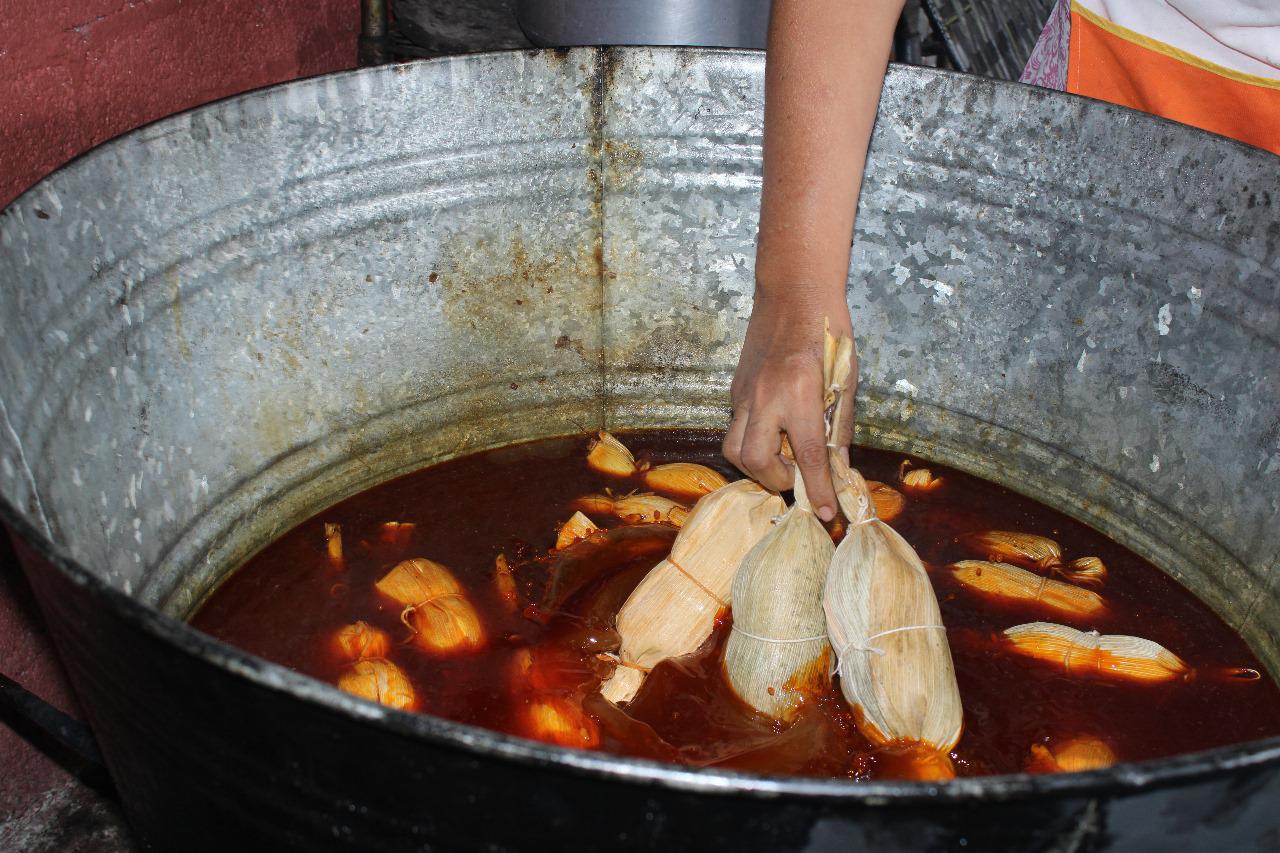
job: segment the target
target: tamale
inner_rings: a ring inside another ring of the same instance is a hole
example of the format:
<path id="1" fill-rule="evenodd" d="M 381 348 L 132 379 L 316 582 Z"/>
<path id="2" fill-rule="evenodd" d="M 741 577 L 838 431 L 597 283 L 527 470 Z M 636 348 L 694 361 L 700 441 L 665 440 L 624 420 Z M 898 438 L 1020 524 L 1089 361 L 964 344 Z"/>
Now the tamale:
<path id="1" fill-rule="evenodd" d="M 1028 772 L 1037 773 L 1068 772 L 1081 772 L 1110 766 L 1116 762 L 1116 756 L 1111 747 L 1098 738 L 1087 736 L 1078 736 L 1056 745 L 1034 744 L 1031 748 L 1031 754 L 1026 768 Z"/>
<path id="2" fill-rule="evenodd" d="M 563 549 L 582 539 L 586 538 L 600 529 L 581 511 L 577 511 L 559 530 L 555 546 L 557 550 Z"/>
<path id="3" fill-rule="evenodd" d="M 520 733 L 529 738 L 570 748 L 592 749 L 600 745 L 600 733 L 598 724 L 583 709 L 580 703 L 563 696 L 548 693 L 531 697 L 520 711 Z"/>
<path id="4" fill-rule="evenodd" d="M 1003 562 L 1038 570 L 1057 573 L 1077 583 L 1099 585 L 1105 580 L 1107 572 L 1104 563 L 1097 557 L 1084 557 L 1075 559 L 1064 565 L 1061 547 L 1056 541 L 1040 535 L 1014 531 L 990 530 L 967 534 L 961 537 L 962 542 L 990 562 Z"/>
<path id="5" fill-rule="evenodd" d="M 1060 614 L 1080 618 L 1096 617 L 1107 611 L 1105 602 L 1097 593 L 1039 575 L 1006 563 L 997 563 L 975 560 L 962 560 L 951 565 L 948 570 L 956 580 L 965 587 L 987 596 L 1018 602 L 1035 602 Z"/>
<path id="6" fill-rule="evenodd" d="M 579 512 L 597 515 L 612 515 L 628 523 L 666 523 L 680 528 L 688 518 L 689 509 L 676 501 L 653 493 L 633 493 L 619 498 L 609 494 L 593 494 L 580 497 L 574 501 L 573 506 Z"/>
<path id="7" fill-rule="evenodd" d="M 339 689 L 357 696 L 397 709 L 414 710 L 418 704 L 414 688 L 407 675 L 396 665 L 384 659 L 363 659 L 355 662 L 352 667 L 342 674 L 337 683 Z"/>
<path id="8" fill-rule="evenodd" d="M 870 495 L 871 503 L 877 518 L 886 523 L 890 523 L 902 514 L 906 506 L 906 499 L 904 495 L 888 485 L 875 481 L 865 481 Z"/>
<path id="9" fill-rule="evenodd" d="M 826 624 L 835 652 L 843 697 L 858 711 L 858 728 L 872 743 L 915 742 L 944 755 L 956 744 L 962 732 L 963 711 L 950 651 L 936 596 L 918 555 L 900 535 L 875 515 L 871 494 L 863 478 L 834 451 L 829 456 L 841 509 L 850 521 L 849 529 L 831 560 L 824 597 Z"/>
<path id="10" fill-rule="evenodd" d="M 733 626 L 725 648 L 724 665 L 728 680 L 740 698 L 768 716 L 785 721 L 793 719 L 806 697 L 826 690 L 830 683 L 829 658 L 830 652 L 822 606 L 822 593 L 827 570 L 834 548 L 831 539 L 813 512 L 798 468 L 795 473 L 795 503 L 746 555 L 732 582 Z"/>
<path id="11" fill-rule="evenodd" d="M 617 671 L 600 689 L 604 697 L 615 704 L 629 701 L 636 694 L 648 671 L 663 659 L 695 652 L 711 634 L 718 611 L 727 605 L 733 578 L 746 553 L 770 530 L 772 520 L 786 509 L 781 498 L 749 480 L 741 480 L 715 490 L 698 501 L 673 544 L 670 555 L 649 572 L 618 611 L 616 622 L 622 640 Z"/>
<path id="12" fill-rule="evenodd" d="M 655 466 L 644 470 L 641 476 L 646 487 L 656 492 L 682 500 L 691 500 L 695 501 L 708 494 L 727 485 L 728 481 L 721 474 L 706 466 L 694 463 L 679 462 Z"/>
<path id="13" fill-rule="evenodd" d="M 621 477 L 630 477 L 637 472 L 636 462 L 630 450 L 607 431 L 600 431 L 596 440 L 591 443 L 587 457 L 587 464 L 593 470 L 610 476 Z"/>
<path id="14" fill-rule="evenodd" d="M 1068 674 L 1112 680 L 1151 683 L 1167 682 L 1188 676 L 1190 671 L 1186 663 L 1172 652 L 1154 641 L 1127 635 L 1102 635 L 1095 631 L 1083 632 L 1067 626 L 1044 622 L 1033 622 L 1008 628 L 1003 633 L 1008 648 L 1016 653 L 1048 662 L 1060 667 Z"/>
<path id="15" fill-rule="evenodd" d="M 391 651 L 391 638 L 386 632 L 363 621 L 359 621 L 339 628 L 332 637 L 331 646 L 335 654 L 340 660 L 353 661 L 364 659 L 386 657 Z"/>
<path id="16" fill-rule="evenodd" d="M 423 558 L 414 558 L 398 564 L 374 585 L 378 590 L 404 607 L 400 618 L 412 632 L 415 645 L 428 652 L 436 654 L 449 654 L 477 650 L 485 645 L 486 637 L 477 612 L 450 571 L 439 563 Z"/>
<path id="17" fill-rule="evenodd" d="M 324 523 L 324 533 L 326 540 L 326 548 L 329 561 L 332 567 L 337 570 L 345 570 L 341 526 L 336 523 Z"/>
<path id="18" fill-rule="evenodd" d="M 898 477 L 901 488 L 908 495 L 919 498 L 927 496 L 935 492 L 944 485 L 944 478 L 934 476 L 930 469 L 913 467 L 910 460 L 904 460 L 899 467 Z"/>
<path id="19" fill-rule="evenodd" d="M 1095 556 L 1087 556 L 1074 559 L 1066 563 L 1060 571 L 1068 579 L 1076 583 L 1096 586 L 1100 586 L 1107 577 L 1107 568 L 1101 559 Z"/>

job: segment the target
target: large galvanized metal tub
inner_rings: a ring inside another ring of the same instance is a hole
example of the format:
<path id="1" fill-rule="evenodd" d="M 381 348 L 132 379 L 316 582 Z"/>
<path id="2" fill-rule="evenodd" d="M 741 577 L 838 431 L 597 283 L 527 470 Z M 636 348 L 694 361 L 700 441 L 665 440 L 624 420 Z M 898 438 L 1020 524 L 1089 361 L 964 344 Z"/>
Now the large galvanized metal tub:
<path id="1" fill-rule="evenodd" d="M 615 426 L 723 426 L 729 380 L 749 311 L 759 173 L 763 57 L 750 53 L 637 49 L 498 54 L 383 68 L 299 82 L 198 109 L 115 140 L 43 181 L 0 215 L 0 489 L 3 512 L 140 839 L 158 849 L 221 849 L 251 840 L 291 848 L 470 849 L 655 847 L 795 850 L 905 848 L 1123 849 L 1268 843 L 1280 832 L 1280 742 L 1274 740 L 1079 775 L 967 779 L 944 785 L 799 780 L 686 769 L 554 748 L 360 702 L 325 685 L 206 638 L 181 622 L 223 576 L 270 539 L 326 504 L 424 464 L 524 439 Z M 1226 618 L 1280 673 L 1278 307 L 1280 227 L 1274 211 L 1277 159 L 1262 152 L 1131 112 L 1034 89 L 917 69 L 891 70 L 861 203 L 848 295 L 863 352 L 859 440 L 922 454 L 1043 498 L 1161 564 Z"/>

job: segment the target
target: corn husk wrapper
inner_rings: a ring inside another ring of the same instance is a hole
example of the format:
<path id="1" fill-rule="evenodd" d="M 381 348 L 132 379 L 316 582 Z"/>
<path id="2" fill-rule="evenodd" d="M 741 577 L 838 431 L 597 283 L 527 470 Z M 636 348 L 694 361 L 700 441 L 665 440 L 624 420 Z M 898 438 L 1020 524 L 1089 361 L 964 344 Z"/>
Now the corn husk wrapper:
<path id="1" fill-rule="evenodd" d="M 555 548 L 559 550 L 566 548 L 578 541 L 588 537 L 601 529 L 579 510 L 561 527 L 558 533 Z"/>
<path id="2" fill-rule="evenodd" d="M 335 570 L 344 570 L 345 566 L 341 526 L 336 523 L 324 523 L 324 533 L 326 540 L 326 549 L 328 558 L 331 565 Z"/>
<path id="3" fill-rule="evenodd" d="M 1010 627 L 1003 632 L 1008 648 L 1019 654 L 1052 663 L 1071 675 L 1141 683 L 1161 683 L 1189 676 L 1191 670 L 1181 658 L 1156 642 L 1139 637 L 1124 635 L 1102 635 L 1095 631 L 1084 632 L 1056 623 L 1035 622 Z"/>
<path id="4" fill-rule="evenodd" d="M 829 660 L 830 650 L 822 607 L 822 593 L 827 568 L 834 550 L 831 539 L 811 509 L 798 469 L 795 475 L 795 503 L 747 554 L 732 582 L 733 629 L 726 644 L 724 662 L 726 676 L 739 697 L 758 710 L 777 720 L 791 721 L 806 697 L 826 690 L 830 682 Z"/>
<path id="5" fill-rule="evenodd" d="M 644 470 L 641 477 L 646 487 L 656 492 L 681 500 L 696 501 L 702 497 L 728 485 L 728 481 L 721 475 L 709 467 L 694 463 L 678 462 L 660 465 Z"/>
<path id="6" fill-rule="evenodd" d="M 447 568 L 426 558 L 414 558 L 399 563 L 374 585 L 379 591 L 404 607 L 400 618 L 412 632 L 414 644 L 424 651 L 434 654 L 452 654 L 478 650 L 486 644 L 486 637 L 477 612 L 456 579 Z"/>
<path id="7" fill-rule="evenodd" d="M 341 675 L 337 683 L 339 689 L 357 696 L 397 709 L 412 710 L 418 706 L 416 693 L 407 675 L 396 665 L 384 659 L 357 660 L 349 669 Z"/>
<path id="8" fill-rule="evenodd" d="M 389 655 L 391 650 L 391 638 L 386 632 L 363 621 L 358 621 L 338 629 L 331 639 L 331 646 L 338 659 L 352 661 L 375 658 L 383 658 Z"/>
<path id="9" fill-rule="evenodd" d="M 936 596 L 922 563 L 914 550 L 897 532 L 876 517 L 869 490 L 863 478 L 832 451 L 831 464 L 839 502 L 851 525 L 831 560 L 824 597 L 827 627 L 837 658 L 841 689 L 847 701 L 859 712 L 859 729 L 871 742 L 915 741 L 944 753 L 953 747 L 962 733 L 963 711 L 951 655 Z"/>
<path id="10" fill-rule="evenodd" d="M 1040 535 L 1013 531 L 991 530 L 967 534 L 961 538 L 966 545 L 992 562 L 1003 562 L 1034 569 L 1058 573 L 1077 583 L 1099 585 L 1105 580 L 1107 572 L 1104 564 L 1098 557 L 1081 557 L 1064 564 L 1061 547 L 1056 541 Z"/>
<path id="11" fill-rule="evenodd" d="M 909 460 L 904 460 L 899 467 L 899 485 L 906 494 L 918 498 L 925 497 L 939 490 L 944 484 L 944 478 L 935 476 L 929 468 L 914 468 Z"/>
<path id="12" fill-rule="evenodd" d="M 663 659 L 693 653 L 711 634 L 718 611 L 727 605 L 734 576 L 746 553 L 771 529 L 771 521 L 786 509 L 782 499 L 749 480 L 741 480 L 718 489 L 699 500 L 672 546 L 671 554 L 648 573 L 617 613 L 617 628 L 622 640 L 617 671 L 600 689 L 605 698 L 616 704 L 629 701 L 637 692 L 649 670 Z"/>
<path id="13" fill-rule="evenodd" d="M 635 458 L 631 452 L 623 443 L 606 431 L 600 431 L 588 449 L 587 464 L 592 470 L 610 476 L 623 478 L 633 476 L 638 470 Z"/>
<path id="14" fill-rule="evenodd" d="M 882 521 L 890 523 L 900 516 L 906 507 L 906 498 L 902 493 L 887 485 L 876 481 L 865 481 L 870 494 L 872 506 L 877 517 Z"/>
<path id="15" fill-rule="evenodd" d="M 573 506 L 579 512 L 597 515 L 612 515 L 630 524 L 653 523 L 663 523 L 678 527 L 683 526 L 690 512 L 689 508 L 667 497 L 651 493 L 635 493 L 620 497 L 606 494 L 593 494 L 582 496 L 574 501 Z"/>
<path id="16" fill-rule="evenodd" d="M 1035 602 L 1062 615 L 1079 618 L 1098 617 L 1106 611 L 1106 603 L 1098 594 L 1077 586 L 1048 578 L 1006 563 L 996 563 L 974 560 L 963 560 L 951 565 L 948 570 L 959 583 L 986 596 L 1020 602 Z"/>
<path id="17" fill-rule="evenodd" d="M 1116 762 L 1116 755 L 1109 745 L 1097 738 L 1089 736 L 1078 736 L 1056 745 L 1034 744 L 1031 748 L 1031 756 L 1027 766 L 1028 772 L 1039 773 L 1064 772 L 1081 772 L 1110 766 Z"/>

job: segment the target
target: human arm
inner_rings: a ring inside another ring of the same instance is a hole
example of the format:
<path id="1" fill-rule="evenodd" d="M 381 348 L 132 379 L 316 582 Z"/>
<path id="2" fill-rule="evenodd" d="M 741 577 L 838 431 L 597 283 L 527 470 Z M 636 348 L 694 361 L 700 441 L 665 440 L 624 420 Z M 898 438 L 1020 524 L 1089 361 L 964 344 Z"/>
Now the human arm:
<path id="1" fill-rule="evenodd" d="M 836 502 L 827 462 L 823 418 L 822 364 L 824 320 L 829 318 L 834 335 L 853 333 L 845 295 L 854 216 L 867 149 L 895 27 L 904 0 L 774 0 L 770 25 L 766 72 L 763 185 L 756 263 L 755 303 L 732 388 L 733 418 L 723 446 L 727 459 L 771 490 L 790 488 L 794 475 L 780 453 L 782 433 L 786 432 L 814 509 L 825 521 L 835 516 Z M 851 438 L 853 410 L 848 406 L 846 423 L 837 426 L 837 441 L 844 446 Z"/>

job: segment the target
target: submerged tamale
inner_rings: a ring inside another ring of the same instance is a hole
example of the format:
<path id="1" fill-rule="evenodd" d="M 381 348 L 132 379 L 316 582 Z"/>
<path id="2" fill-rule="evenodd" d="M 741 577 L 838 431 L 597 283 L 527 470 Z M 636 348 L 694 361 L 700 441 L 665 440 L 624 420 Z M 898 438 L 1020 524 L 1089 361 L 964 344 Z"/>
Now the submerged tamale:
<path id="1" fill-rule="evenodd" d="M 988 530 L 966 534 L 960 538 L 964 544 L 992 562 L 1002 562 L 1062 575 L 1073 582 L 1091 585 L 1099 585 L 1105 580 L 1107 573 L 1105 565 L 1099 558 L 1091 556 L 1078 558 L 1064 563 L 1061 546 L 1055 541 L 1045 536 L 1015 531 L 997 530 Z"/>
<path id="2" fill-rule="evenodd" d="M 1063 615 L 1078 618 L 1097 617 L 1106 611 L 1106 603 L 1097 593 L 1007 564 L 975 560 L 963 560 L 950 565 L 949 570 L 954 578 L 965 587 L 990 597 L 1019 602 L 1036 603 Z"/>
<path id="3" fill-rule="evenodd" d="M 1092 736 L 1077 736 L 1062 742 L 1053 744 L 1033 744 L 1030 751 L 1030 757 L 1026 768 L 1027 772 L 1036 773 L 1079 772 L 1108 767 L 1115 763 L 1117 759 L 1115 753 L 1109 745 L 1100 739 Z"/>
<path id="4" fill-rule="evenodd" d="M 400 562 L 374 585 L 377 589 L 403 607 L 401 619 L 412 632 L 414 644 L 424 651 L 435 654 L 451 654 L 478 650 L 486 644 L 486 637 L 477 612 L 454 576 L 445 566 L 425 558 L 414 558 Z"/>
<path id="5" fill-rule="evenodd" d="M 836 656 L 842 694 L 859 713 L 858 728 L 871 742 L 914 741 L 946 753 L 961 737 L 963 712 L 953 664 L 937 600 L 925 569 L 914 550 L 896 531 L 876 517 L 869 489 L 861 476 L 832 451 L 831 462 L 838 500 L 851 525 L 831 560 L 824 598 L 826 624 Z"/>
<path id="6" fill-rule="evenodd" d="M 806 697 L 825 691 L 830 684 L 829 656 L 830 652 L 822 606 L 823 587 L 834 544 L 810 505 L 799 470 L 795 474 L 795 502 L 744 558 L 732 582 L 732 629 L 725 649 L 724 666 L 728 681 L 741 699 L 772 718 L 791 721 Z"/>
<path id="7" fill-rule="evenodd" d="M 605 494 L 592 494 L 583 496 L 574 501 L 573 507 L 581 513 L 600 515 L 612 515 L 628 523 L 666 523 L 680 528 L 688 518 L 689 508 L 669 498 L 652 493 L 633 493 L 621 497 Z"/>
<path id="8" fill-rule="evenodd" d="M 338 678 L 337 686 L 343 691 L 396 709 L 413 710 L 417 708 L 418 702 L 415 690 L 407 675 L 393 663 L 384 659 L 360 659 Z"/>
<path id="9" fill-rule="evenodd" d="M 331 647 L 339 660 L 350 661 L 386 657 L 391 651 L 391 638 L 386 632 L 361 620 L 338 629 L 331 639 Z"/>
<path id="10" fill-rule="evenodd" d="M 629 701 L 635 695 L 649 670 L 661 660 L 694 652 L 711 634 L 718 611 L 727 605 L 733 578 L 746 553 L 769 531 L 772 520 L 786 509 L 782 499 L 749 480 L 741 480 L 715 490 L 698 501 L 676 539 L 669 556 L 651 569 L 617 613 L 617 628 L 622 640 L 617 671 L 601 688 L 604 697 L 615 704 Z"/>
<path id="11" fill-rule="evenodd" d="M 1067 674 L 1113 680 L 1146 683 L 1167 682 L 1188 676 L 1191 670 L 1180 657 L 1154 641 L 1129 635 L 1102 635 L 1095 631 L 1085 632 L 1055 623 L 1035 622 L 1010 627 L 1002 633 L 1013 652 L 1060 666 Z"/>

